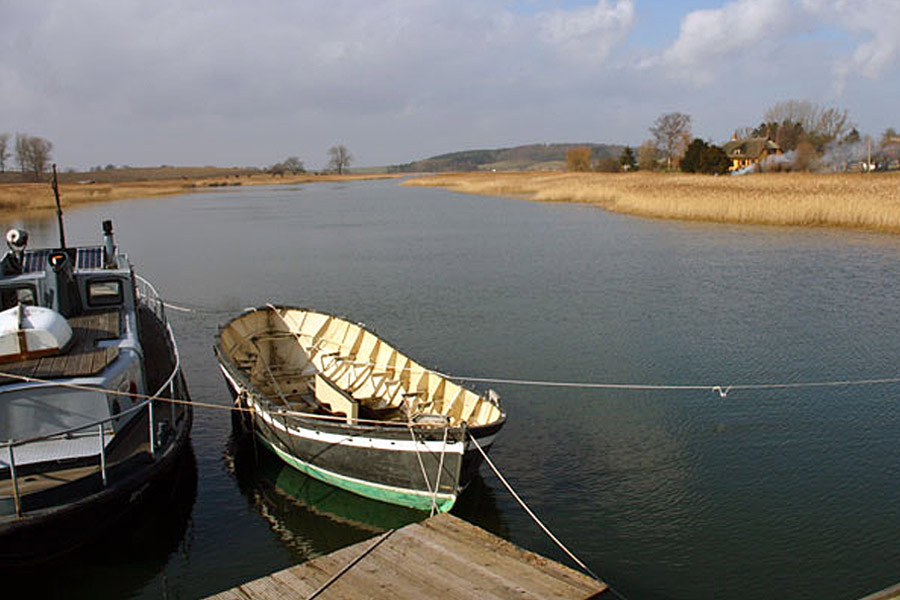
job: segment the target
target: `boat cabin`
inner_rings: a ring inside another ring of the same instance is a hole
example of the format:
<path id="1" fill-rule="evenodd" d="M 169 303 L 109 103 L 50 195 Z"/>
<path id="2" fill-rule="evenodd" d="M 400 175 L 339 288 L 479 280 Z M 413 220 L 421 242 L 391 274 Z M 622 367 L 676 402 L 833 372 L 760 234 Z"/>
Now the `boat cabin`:
<path id="1" fill-rule="evenodd" d="M 146 394 L 133 273 L 126 256 L 117 252 L 113 240 L 111 222 L 104 222 L 104 246 L 27 250 L 27 233 L 14 229 L 7 234 L 8 251 L 0 268 L 0 442 L 18 441 L 71 430 L 117 416 L 140 402 L 139 394 Z M 97 454 L 96 433 L 93 429 L 30 445 L 17 449 L 16 464 Z M 136 412 L 107 422 L 111 438 Z M 127 393 L 110 395 L 99 388 Z M 79 449 L 79 439 L 84 437 L 83 448 Z"/>

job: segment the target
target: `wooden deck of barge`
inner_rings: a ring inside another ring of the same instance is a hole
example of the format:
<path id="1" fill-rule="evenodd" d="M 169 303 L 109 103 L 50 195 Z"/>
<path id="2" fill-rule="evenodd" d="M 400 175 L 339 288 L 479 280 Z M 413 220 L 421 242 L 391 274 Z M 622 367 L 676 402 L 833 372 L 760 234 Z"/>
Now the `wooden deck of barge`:
<path id="1" fill-rule="evenodd" d="M 2 371 L 16 375 L 46 379 L 88 376 L 96 375 L 115 360 L 119 354 L 119 348 L 115 346 L 101 347 L 97 342 L 121 338 L 122 332 L 122 321 L 121 308 L 95 311 L 70 317 L 68 322 L 72 330 L 72 339 L 66 351 L 36 358 L 21 358 L 13 362 L 8 361 L 0 365 Z M 0 376 L 0 384 L 15 383 L 16 379 Z"/>
<path id="2" fill-rule="evenodd" d="M 225 591 L 211 597 L 217 600 L 258 600 L 276 598 L 319 598 L 325 600 L 360 598 L 403 600 L 424 598 L 485 599 L 583 599 L 599 597 L 608 589 L 605 584 L 558 563 L 523 549 L 449 514 L 441 514 L 418 523 L 412 524 L 378 538 L 353 545 Z"/>

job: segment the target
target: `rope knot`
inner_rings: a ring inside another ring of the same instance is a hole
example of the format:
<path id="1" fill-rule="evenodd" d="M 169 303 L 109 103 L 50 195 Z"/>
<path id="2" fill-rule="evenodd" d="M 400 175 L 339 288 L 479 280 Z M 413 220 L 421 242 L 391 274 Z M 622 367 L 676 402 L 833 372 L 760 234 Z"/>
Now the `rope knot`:
<path id="1" fill-rule="evenodd" d="M 727 395 L 731 388 L 731 386 L 721 387 L 723 386 L 714 386 L 712 389 L 713 392 L 718 392 L 721 399 L 726 399 Z"/>

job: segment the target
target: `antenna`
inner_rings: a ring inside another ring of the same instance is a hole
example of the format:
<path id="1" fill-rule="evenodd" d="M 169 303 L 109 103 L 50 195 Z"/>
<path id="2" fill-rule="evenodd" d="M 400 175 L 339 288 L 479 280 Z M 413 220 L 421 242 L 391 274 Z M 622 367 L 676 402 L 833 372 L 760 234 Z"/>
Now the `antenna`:
<path id="1" fill-rule="evenodd" d="M 65 234 L 60 199 L 58 183 L 57 166 L 54 162 L 52 166 L 53 175 L 52 184 L 52 188 L 54 192 L 57 210 L 58 225 L 59 229 L 60 245 L 61 249 L 66 249 Z"/>

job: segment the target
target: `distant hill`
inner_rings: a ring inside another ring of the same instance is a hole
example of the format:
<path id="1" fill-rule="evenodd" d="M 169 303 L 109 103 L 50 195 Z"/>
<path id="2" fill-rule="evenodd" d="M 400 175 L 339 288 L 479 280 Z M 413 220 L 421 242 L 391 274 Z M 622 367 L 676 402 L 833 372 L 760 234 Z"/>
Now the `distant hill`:
<path id="1" fill-rule="evenodd" d="M 510 148 L 473 150 L 449 153 L 415 161 L 407 164 L 388 166 L 388 172 L 402 173 L 493 170 L 557 170 L 565 167 L 566 153 L 573 148 L 587 146 L 592 148 L 594 160 L 607 157 L 618 158 L 624 146 L 620 145 L 585 143 L 555 143 L 526 145 Z"/>

